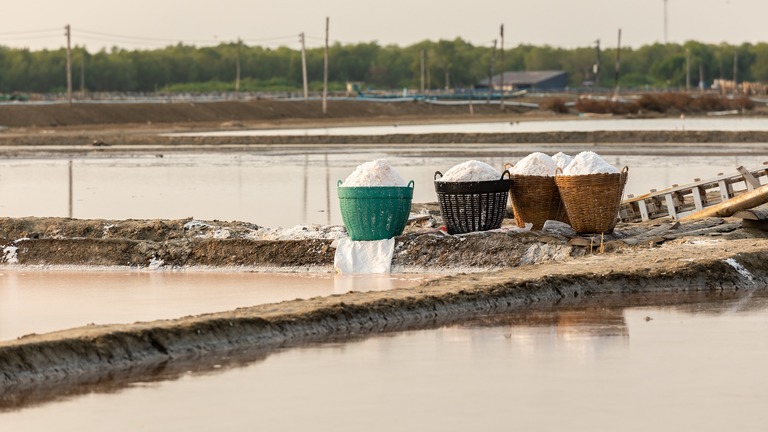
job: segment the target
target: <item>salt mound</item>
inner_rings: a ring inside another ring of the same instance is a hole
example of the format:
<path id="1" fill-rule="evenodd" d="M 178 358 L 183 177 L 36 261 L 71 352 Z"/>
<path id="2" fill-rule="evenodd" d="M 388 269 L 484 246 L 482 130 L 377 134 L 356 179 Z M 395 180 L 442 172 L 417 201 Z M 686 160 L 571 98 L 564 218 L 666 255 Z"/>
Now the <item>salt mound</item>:
<path id="1" fill-rule="evenodd" d="M 562 152 L 558 152 L 558 153 L 552 156 L 552 158 L 555 162 L 559 168 L 564 169 L 570 164 L 573 159 L 574 158 Z"/>
<path id="2" fill-rule="evenodd" d="M 475 160 L 471 160 L 455 166 L 450 169 L 437 181 L 450 182 L 472 182 L 498 180 L 501 178 L 501 173 L 493 167 L 485 163 Z"/>
<path id="3" fill-rule="evenodd" d="M 608 173 L 619 173 L 619 170 L 615 167 L 606 162 L 603 158 L 596 153 L 591 151 L 586 151 L 580 153 L 574 157 L 570 164 L 563 170 L 563 174 L 569 176 Z"/>
<path id="4" fill-rule="evenodd" d="M 407 183 L 391 166 L 387 160 L 383 159 L 373 160 L 360 165 L 348 176 L 341 186 L 346 187 L 406 187 Z"/>
<path id="5" fill-rule="evenodd" d="M 545 176 L 549 177 L 554 176 L 557 168 L 556 162 L 549 156 L 540 152 L 534 152 L 517 162 L 511 170 L 511 174 L 516 175 Z"/>

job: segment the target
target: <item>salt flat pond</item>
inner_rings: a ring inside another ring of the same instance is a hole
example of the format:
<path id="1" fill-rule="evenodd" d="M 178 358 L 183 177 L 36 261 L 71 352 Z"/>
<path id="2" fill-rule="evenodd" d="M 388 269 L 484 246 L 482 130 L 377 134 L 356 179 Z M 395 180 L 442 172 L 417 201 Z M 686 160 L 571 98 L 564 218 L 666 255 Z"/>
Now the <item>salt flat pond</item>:
<path id="1" fill-rule="evenodd" d="M 30 333 L 43 333 L 94 324 L 127 324 L 139 321 L 150 321 L 231 310 L 241 307 L 344 293 L 351 291 L 374 291 L 413 286 L 437 276 L 405 274 L 379 275 L 335 275 L 324 273 L 265 273 L 202 271 L 167 272 L 163 271 L 121 271 L 117 270 L 45 271 L 7 268 L 0 271 L 0 341 L 13 339 Z"/>
<path id="2" fill-rule="evenodd" d="M 267 146 L 224 152 L 176 152 L 159 149 L 151 155 L 99 154 L 69 158 L 51 157 L 0 159 L 0 214 L 12 217 L 35 216 L 70 216 L 82 219 L 177 219 L 189 217 L 210 220 L 235 220 L 254 223 L 261 226 L 289 228 L 301 224 L 342 224 L 336 189 L 338 180 L 343 180 L 361 163 L 385 157 L 406 180 L 415 180 L 414 202 L 433 202 L 437 200 L 433 182 L 435 170 L 444 172 L 453 166 L 471 159 L 483 161 L 501 169 L 507 161 L 513 163 L 534 151 L 555 152 L 562 150 L 575 154 L 584 145 L 568 148 L 556 145 L 460 146 L 420 145 L 414 146 L 321 146 L 309 148 Z M 736 155 L 718 153 L 732 147 L 719 144 L 704 145 L 706 154 L 688 146 L 676 147 L 671 143 L 669 147 L 643 150 L 647 155 L 638 154 L 636 146 L 628 145 L 605 156 L 608 162 L 618 167 L 628 166 L 630 170 L 625 193 L 636 195 L 675 184 L 689 183 L 695 178 L 709 178 L 720 172 L 734 172 L 738 165 L 755 168 L 768 159 L 768 150 L 757 148 L 741 148 Z M 658 153 L 670 150 L 673 154 Z"/>
<path id="3" fill-rule="evenodd" d="M 233 130 L 202 133 L 198 132 L 168 134 L 172 136 L 268 136 L 291 135 L 313 136 L 334 135 L 380 135 L 403 134 L 452 133 L 511 133 L 534 132 L 573 132 L 596 131 L 768 131 L 768 121 L 760 118 L 688 118 L 675 118 L 645 119 L 597 119 L 589 118 L 565 120 L 519 121 L 431 124 L 395 124 L 383 126 L 361 126 L 347 127 Z"/>
<path id="4" fill-rule="evenodd" d="M 768 298 L 743 292 L 741 297 L 724 301 L 715 297 L 674 306 L 632 307 L 590 307 L 511 312 L 432 329 L 384 334 L 333 343 L 285 349 L 242 364 L 225 360 L 204 372 L 188 372 L 171 380 L 147 381 L 125 386 L 96 388 L 94 392 L 0 413 L 2 430 L 59 431 L 108 430 L 120 431 L 297 430 L 387 431 L 400 430 L 452 431 L 479 430 L 620 430 L 624 431 L 675 430 L 718 431 L 726 430 L 759 431 L 768 426 L 768 370 L 765 365 L 768 348 Z"/>

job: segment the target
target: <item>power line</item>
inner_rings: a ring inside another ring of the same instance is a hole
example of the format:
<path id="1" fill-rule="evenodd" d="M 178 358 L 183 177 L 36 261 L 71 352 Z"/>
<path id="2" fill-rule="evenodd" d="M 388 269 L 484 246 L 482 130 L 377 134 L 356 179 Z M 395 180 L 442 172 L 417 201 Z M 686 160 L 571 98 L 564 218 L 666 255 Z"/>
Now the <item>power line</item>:
<path id="1" fill-rule="evenodd" d="M 61 30 L 57 28 L 56 29 L 34 30 L 19 31 L 7 32 L 0 32 L 0 36 L 9 35 L 33 34 L 40 33 L 53 33 L 60 34 Z"/>

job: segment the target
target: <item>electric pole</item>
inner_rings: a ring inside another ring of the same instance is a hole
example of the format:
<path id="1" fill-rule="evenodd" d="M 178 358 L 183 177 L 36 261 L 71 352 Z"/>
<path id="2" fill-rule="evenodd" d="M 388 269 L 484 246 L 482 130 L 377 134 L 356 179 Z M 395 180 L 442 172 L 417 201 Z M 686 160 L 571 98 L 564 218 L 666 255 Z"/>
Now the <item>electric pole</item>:
<path id="1" fill-rule="evenodd" d="M 620 68 L 620 63 L 621 41 L 621 28 L 618 31 L 618 41 L 617 48 L 615 65 L 614 88 L 614 98 L 618 97 L 619 88 Z"/>
<path id="2" fill-rule="evenodd" d="M 240 88 L 241 68 L 240 57 L 241 49 L 241 45 L 242 41 L 238 36 L 237 42 L 236 59 L 236 72 L 235 89 L 236 99 L 240 100 Z"/>
<path id="3" fill-rule="evenodd" d="M 593 67 L 594 79 L 594 84 L 595 88 L 599 88 L 600 84 L 601 55 L 600 46 L 600 41 L 599 39 L 595 41 L 596 45 L 596 61 Z"/>
<path id="4" fill-rule="evenodd" d="M 81 68 L 80 83 L 80 95 L 81 99 L 84 99 L 85 93 L 85 75 L 84 64 L 85 50 L 82 51 L 80 59 L 81 59 L 81 65 L 80 63 Z"/>
<path id="5" fill-rule="evenodd" d="M 690 52 L 688 48 L 686 48 L 686 92 L 690 92 Z"/>
<path id="6" fill-rule="evenodd" d="M 492 80 L 493 76 L 495 56 L 497 43 L 497 39 L 493 39 L 493 47 L 489 64 L 489 77 L 488 92 L 487 99 L 489 105 L 490 103 L 491 97 L 493 89 L 493 82 Z"/>
<path id="7" fill-rule="evenodd" d="M 425 92 L 425 53 L 424 49 L 421 49 L 420 54 L 420 93 L 423 95 Z"/>
<path id="8" fill-rule="evenodd" d="M 327 96 L 328 74 L 328 52 L 329 30 L 329 17 L 326 17 L 325 37 L 324 58 L 324 70 L 323 87 L 323 91 L 322 108 L 323 114 L 327 114 Z"/>
<path id="9" fill-rule="evenodd" d="M 308 99 L 308 86 L 307 73 L 306 56 L 305 39 L 305 35 L 303 31 L 300 35 L 301 48 L 302 64 L 303 84 L 304 96 L 304 100 L 307 101 Z"/>
<path id="10" fill-rule="evenodd" d="M 67 40 L 66 60 L 67 88 L 67 93 L 68 103 L 71 108 L 72 102 L 72 75 L 71 52 L 71 29 L 69 24 L 65 26 L 65 33 Z"/>
<path id="11" fill-rule="evenodd" d="M 501 65 L 500 86 L 501 90 L 500 99 L 500 108 L 503 112 L 504 108 L 504 90 L 505 92 L 504 83 L 504 75 L 505 71 L 504 56 L 504 24 L 501 24 L 500 29 L 500 35 L 501 43 L 500 47 L 501 51 L 500 50 Z"/>
<path id="12" fill-rule="evenodd" d="M 733 74 L 734 94 L 738 93 L 738 51 L 734 52 L 734 57 Z"/>

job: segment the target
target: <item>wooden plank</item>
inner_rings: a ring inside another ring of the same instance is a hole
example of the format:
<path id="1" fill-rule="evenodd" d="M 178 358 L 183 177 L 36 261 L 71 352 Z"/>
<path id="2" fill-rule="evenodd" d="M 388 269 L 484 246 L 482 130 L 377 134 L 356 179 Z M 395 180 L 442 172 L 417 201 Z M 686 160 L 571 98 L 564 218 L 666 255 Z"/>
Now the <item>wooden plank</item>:
<path id="1" fill-rule="evenodd" d="M 694 202 L 695 208 L 698 210 L 702 210 L 704 207 L 704 202 L 702 199 L 702 195 L 706 196 L 705 195 L 704 191 L 699 187 L 695 187 L 692 191 Z"/>
<path id="2" fill-rule="evenodd" d="M 760 187 L 760 183 L 758 179 L 754 177 L 752 173 L 742 166 L 738 166 L 737 170 L 742 176 L 747 185 L 747 190 L 753 190 Z"/>
<path id="3" fill-rule="evenodd" d="M 730 184 L 725 180 L 727 179 L 723 179 L 718 181 L 718 185 L 720 190 L 720 195 L 722 202 L 726 201 L 730 199 L 732 195 L 732 188 Z"/>
<path id="4" fill-rule="evenodd" d="M 646 204 L 644 200 L 639 200 L 638 203 L 639 208 L 641 216 L 641 220 L 643 221 L 647 221 L 650 219 L 648 210 Z"/>
<path id="5" fill-rule="evenodd" d="M 671 193 L 665 195 L 665 200 L 668 212 L 668 215 L 674 219 L 678 218 L 677 217 L 676 210 L 676 206 L 672 195 Z"/>

